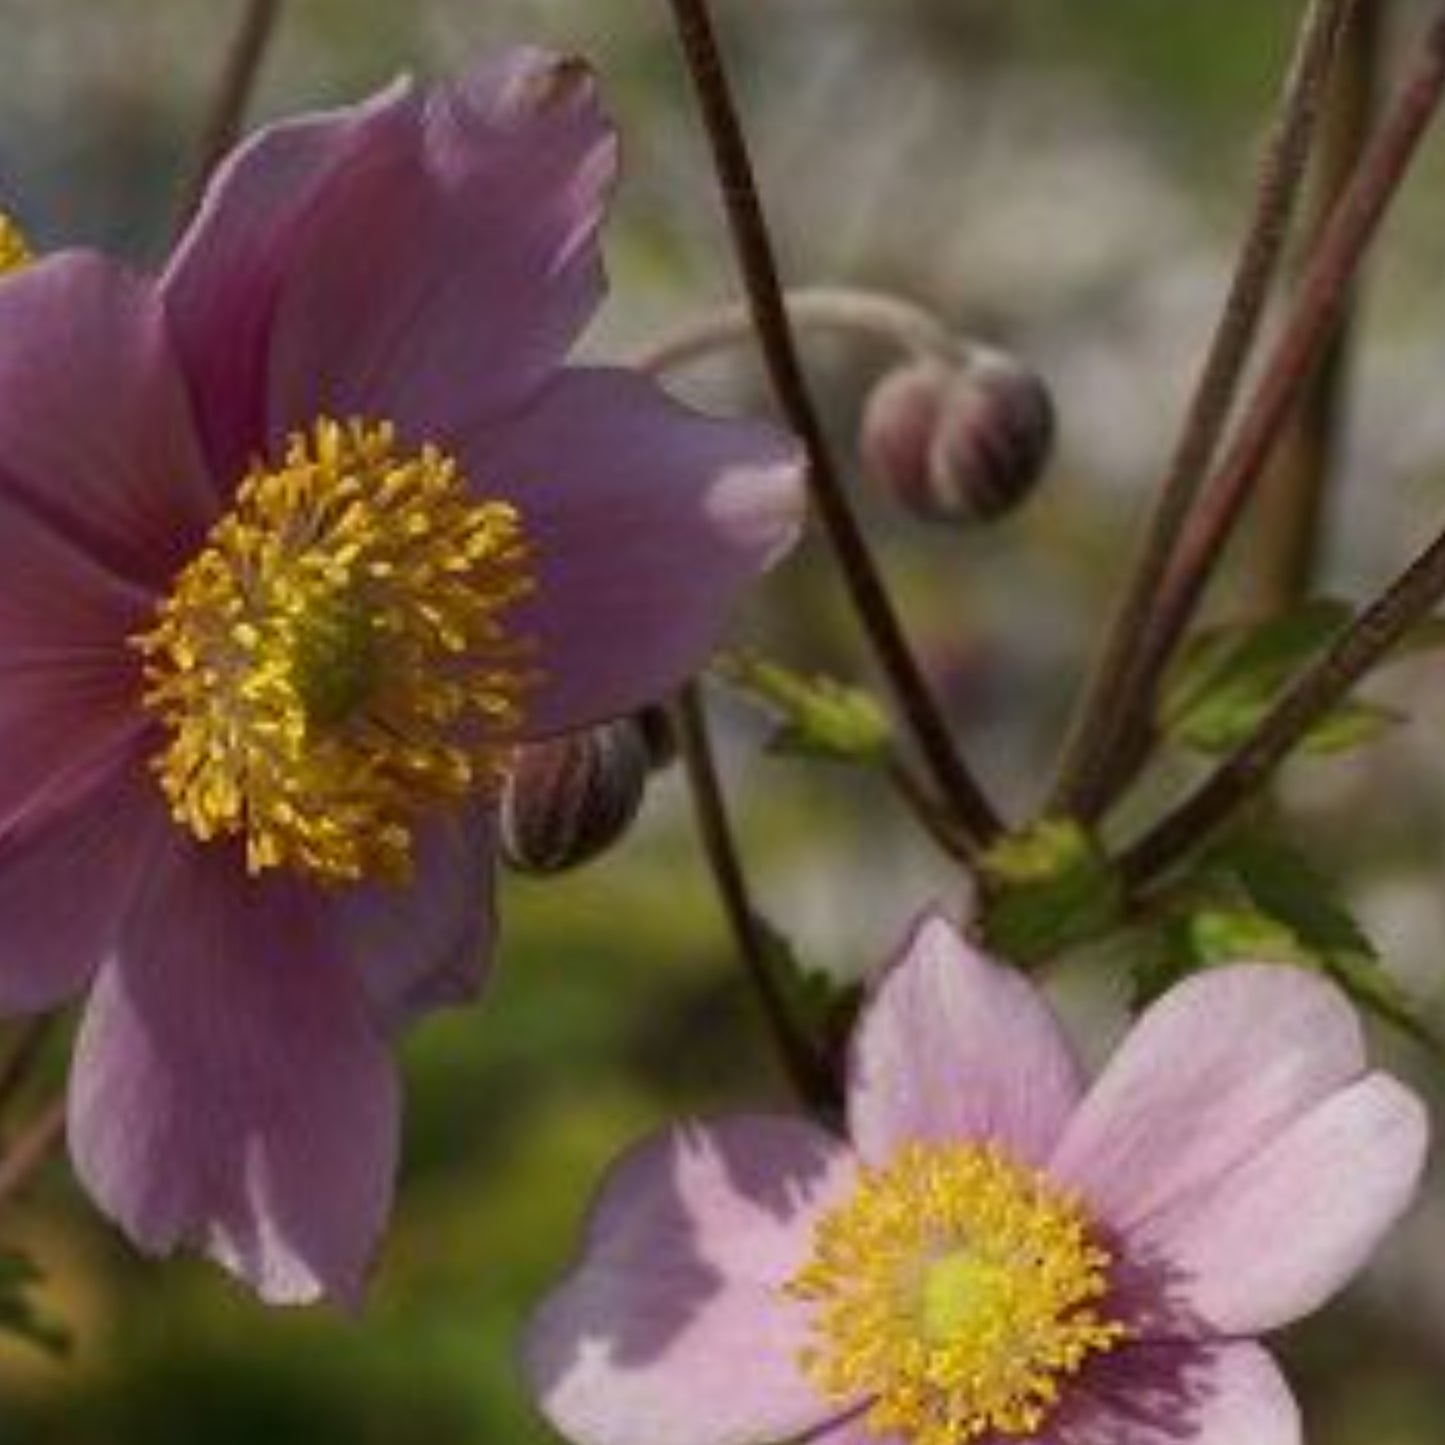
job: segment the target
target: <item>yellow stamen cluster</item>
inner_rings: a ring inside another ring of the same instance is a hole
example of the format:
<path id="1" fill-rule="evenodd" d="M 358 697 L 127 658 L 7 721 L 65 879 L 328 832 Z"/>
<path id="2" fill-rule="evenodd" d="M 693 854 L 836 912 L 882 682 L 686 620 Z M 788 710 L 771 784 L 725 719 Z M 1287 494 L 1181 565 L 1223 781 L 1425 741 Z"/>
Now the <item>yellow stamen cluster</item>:
<path id="1" fill-rule="evenodd" d="M 532 682 L 525 645 L 508 631 L 507 614 L 534 586 L 530 548 L 517 509 L 500 502 L 473 502 L 455 462 L 435 447 L 402 450 L 390 425 L 324 420 L 290 440 L 281 466 L 253 468 L 203 550 L 181 571 L 152 628 L 134 641 L 145 658 L 145 703 L 171 734 L 154 765 L 175 819 L 202 840 L 242 837 L 250 870 L 287 867 L 326 882 L 409 876 L 415 821 L 427 809 L 497 785 Z"/>
<path id="2" fill-rule="evenodd" d="M 27 264 L 34 258 L 23 234 L 18 227 L 4 212 L 0 210 L 0 275 L 18 269 Z"/>
<path id="3" fill-rule="evenodd" d="M 786 1287 L 791 1295 L 814 1306 L 811 1341 L 801 1364 L 818 1389 L 840 1404 L 867 1401 L 867 1424 L 881 1437 L 901 1437 L 915 1445 L 959 1445 L 985 1435 L 1028 1436 L 1039 1430 L 1060 1398 L 1061 1385 L 1093 1354 L 1113 1349 L 1128 1333 L 1097 1308 L 1107 1291 L 1110 1255 L 1094 1241 L 1081 1205 L 1051 1182 L 988 1145 L 908 1145 L 885 1168 L 866 1171 L 854 1195 L 820 1220 L 811 1259 Z"/>

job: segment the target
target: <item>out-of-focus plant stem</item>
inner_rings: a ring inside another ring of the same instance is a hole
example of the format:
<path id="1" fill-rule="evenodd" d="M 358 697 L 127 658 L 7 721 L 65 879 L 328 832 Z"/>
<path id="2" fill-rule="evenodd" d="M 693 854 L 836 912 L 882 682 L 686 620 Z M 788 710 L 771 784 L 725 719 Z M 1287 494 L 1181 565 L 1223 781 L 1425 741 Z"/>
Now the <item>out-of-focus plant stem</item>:
<path id="1" fill-rule="evenodd" d="M 790 287 L 783 296 L 787 315 L 795 331 L 828 331 L 860 336 L 917 356 L 936 356 L 956 362 L 974 348 L 972 343 L 953 334 L 936 316 L 914 303 L 888 293 L 851 287 Z M 630 364 L 654 374 L 679 368 L 721 350 L 758 339 L 751 308 L 743 303 L 718 308 L 692 319 L 637 351 Z"/>
<path id="2" fill-rule="evenodd" d="M 180 195 L 175 229 L 179 231 L 196 211 L 215 166 L 237 140 L 251 95 L 282 8 L 282 0 L 243 0 L 244 8 L 225 57 L 195 151 L 195 158 Z"/>
<path id="3" fill-rule="evenodd" d="M 778 403 L 804 448 L 814 502 L 839 563 L 851 600 L 942 801 L 956 817 L 962 831 L 976 844 L 986 845 L 1003 830 L 1000 817 L 956 747 L 947 722 L 912 651 L 890 595 L 855 516 L 800 362 L 751 162 L 706 0 L 669 0 L 675 25 L 700 107 L 754 323 Z"/>
<path id="4" fill-rule="evenodd" d="M 1122 854 L 1121 865 L 1126 880 L 1136 887 L 1167 871 L 1252 800 L 1264 782 L 1317 723 L 1336 707 L 1367 672 L 1390 653 L 1445 595 L 1445 534 L 1443 530 L 1372 604 L 1365 608 L 1343 629 L 1323 656 L 1298 677 L 1248 738 L 1176 808 Z"/>
<path id="5" fill-rule="evenodd" d="M 1148 720 L 1157 675 L 1145 645 L 1156 598 L 1170 568 L 1171 558 L 1229 417 L 1281 258 L 1302 175 L 1305 170 L 1339 36 L 1355 0 L 1313 0 L 1303 18 L 1261 169 L 1254 206 L 1230 286 L 1139 553 L 1071 728 L 1050 810 L 1093 821 L 1105 809 L 1120 776 L 1130 775 Z"/>
<path id="6" fill-rule="evenodd" d="M 1348 404 L 1352 321 L 1358 298 L 1358 286 L 1347 299 L 1336 330 L 1285 432 L 1275 463 L 1268 470 L 1261 486 L 1257 586 L 1263 611 L 1277 611 L 1307 595 L 1313 583 L 1327 528 L 1327 495 L 1335 468 L 1338 442 Z M 1378 109 L 1381 52 L 1389 0 L 1360 0 L 1345 30 L 1327 102 L 1312 187 L 1311 216 L 1306 229 L 1312 240 L 1318 237 L 1358 165 Z"/>
<path id="7" fill-rule="evenodd" d="M 66 1119 L 66 1101 L 63 1093 L 49 1101 L 15 1137 L 0 1158 L 0 1207 L 6 1203 L 24 1187 L 63 1139 Z"/>
<path id="8" fill-rule="evenodd" d="M 1281 333 L 1228 449 L 1199 495 L 1171 557 L 1168 570 L 1145 621 L 1133 688 L 1118 706 L 1123 715 L 1098 804 L 1106 805 L 1134 772 L 1150 743 L 1149 711 L 1158 681 L 1186 632 L 1215 569 L 1289 417 L 1333 332 L 1359 267 L 1445 95 L 1445 9 L 1439 7 L 1417 41 L 1415 62 L 1310 255 Z"/>
<path id="9" fill-rule="evenodd" d="M 681 689 L 675 710 L 678 741 L 689 785 L 700 840 L 733 939 L 786 1073 L 801 1102 L 821 1111 L 832 1111 L 839 1103 L 839 1084 L 823 1053 L 794 1018 L 781 989 L 766 937 L 754 906 L 723 795 L 703 700 L 695 682 Z"/>

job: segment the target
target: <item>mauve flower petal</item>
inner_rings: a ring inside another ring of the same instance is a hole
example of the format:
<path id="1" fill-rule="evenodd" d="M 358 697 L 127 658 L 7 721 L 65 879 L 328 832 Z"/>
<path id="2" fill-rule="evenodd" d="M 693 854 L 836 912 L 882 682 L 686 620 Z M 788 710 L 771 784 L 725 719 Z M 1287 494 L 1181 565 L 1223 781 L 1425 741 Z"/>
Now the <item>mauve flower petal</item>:
<path id="1" fill-rule="evenodd" d="M 807 1335 L 804 1308 L 783 1294 L 780 1286 L 806 1261 L 817 1214 L 841 1197 L 855 1175 L 852 1156 L 840 1142 L 809 1123 L 785 1118 L 736 1118 L 670 1130 L 628 1154 L 606 1179 L 588 1223 L 582 1254 L 573 1271 L 544 1303 L 528 1328 L 524 1357 L 531 1387 L 549 1421 L 577 1445 L 759 1445 L 807 1432 L 837 1413 L 804 1380 L 797 1363 Z"/>
<path id="2" fill-rule="evenodd" d="M 151 590 L 163 588 L 214 518 L 214 500 L 193 426 L 189 403 L 157 295 L 149 283 L 97 254 L 66 251 L 7 277 L 0 291 L 0 490 L 102 566 Z"/>
<path id="3" fill-rule="evenodd" d="M 848 1103 L 851 1135 L 862 1157 L 880 1164 L 907 1141 L 995 1140 L 1018 1157 L 1038 1165 L 1048 1157 L 1082 1091 L 1081 1075 L 1071 1049 L 1040 992 L 1018 972 L 995 964 L 971 946 L 942 914 L 929 913 L 920 920 L 901 954 L 882 979 L 861 1017 L 853 1040 Z"/>
<path id="4" fill-rule="evenodd" d="M 416 874 L 407 885 L 368 884 L 339 891 L 334 902 L 345 953 L 358 965 L 380 1027 L 389 1033 L 434 1010 L 471 1001 L 483 986 L 495 929 L 494 886 L 494 825 L 490 807 L 473 806 L 423 823 L 416 834 Z"/>
<path id="5" fill-rule="evenodd" d="M 1191 1193 L 1177 1205 L 1152 1216 L 1129 1240 L 1129 1249 L 1160 1260 L 1170 1282 L 1169 1300 L 1184 1326 L 1225 1335 L 1253 1335 L 1273 1330 L 1315 1310 L 1359 1271 L 1416 1194 L 1426 1155 L 1430 1125 L 1419 1098 L 1389 1076 L 1376 1072 L 1338 1092 L 1300 1118 L 1264 1148 L 1215 1182 L 1212 1188 Z"/>
<path id="6" fill-rule="evenodd" d="M 1252 1343 L 1232 1342 L 1205 1346 L 1158 1343 L 1127 1347 L 1088 1366 L 1082 1376 L 1069 1383 L 1059 1411 L 1036 1436 L 1017 1440 L 1016 1445 L 1302 1445 L 1302 1428 L 1298 1405 L 1269 1353 Z"/>
<path id="7" fill-rule="evenodd" d="M 484 64 L 461 82 L 422 94 L 400 84 L 362 106 L 275 126 L 258 134 L 223 166 L 166 275 L 165 290 L 198 395 L 213 460 L 226 476 L 239 472 L 252 452 L 324 414 L 394 420 L 415 440 L 432 440 L 517 405 L 558 365 L 604 290 L 595 235 L 615 172 L 615 138 L 599 107 L 592 78 L 580 62 L 523 48 Z"/>
<path id="8" fill-rule="evenodd" d="M 1198 1187 L 1207 1186 L 1266 1146 L 1304 1113 L 1364 1072 L 1364 1048 L 1358 1019 L 1342 993 L 1320 978 L 1294 967 L 1242 964 L 1212 970 L 1179 984 L 1143 1015 L 1088 1093 L 1068 1127 L 1049 1168 L 1052 1174 L 1082 1191 L 1096 1213 L 1124 1232 Z"/>
<path id="9" fill-rule="evenodd" d="M 516 502 L 534 546 L 539 583 L 535 596 L 515 609 L 516 632 L 535 638 L 543 679 L 526 721 L 534 738 L 604 720 L 666 695 L 701 665 L 723 630 L 727 610 L 747 584 L 796 537 L 803 505 L 799 456 L 793 444 L 768 426 L 709 418 L 680 406 L 641 375 L 619 370 L 566 371 L 495 436 L 478 435 L 462 452 L 476 491 Z"/>
<path id="10" fill-rule="evenodd" d="M 64 1002 L 81 989 L 111 950 L 124 923 L 138 880 L 169 825 L 156 787 L 138 766 L 120 767 L 85 799 L 37 828 L 23 827 L 0 837 L 0 1013 L 41 1011 Z"/>
<path id="11" fill-rule="evenodd" d="M 77 1172 L 90 1192 L 143 1249 L 164 1255 L 182 1244 L 200 1247 L 274 1303 L 301 1302 L 323 1295 L 354 1305 L 388 1211 L 396 1156 L 398 1099 L 395 1076 L 354 971 L 340 952 L 312 892 L 292 880 L 248 880 L 231 849 L 176 840 L 150 875 L 118 949 L 96 978 L 77 1043 L 70 1088 L 70 1141 Z"/>
<path id="12" fill-rule="evenodd" d="M 139 658 L 125 640 L 147 623 L 152 605 L 144 593 L 114 575 L 36 513 L 8 487 L 4 463 L 0 460 L 0 723 L 0 834 L 22 826 L 32 830 L 111 772 L 146 723 L 138 705 L 141 684 Z"/>

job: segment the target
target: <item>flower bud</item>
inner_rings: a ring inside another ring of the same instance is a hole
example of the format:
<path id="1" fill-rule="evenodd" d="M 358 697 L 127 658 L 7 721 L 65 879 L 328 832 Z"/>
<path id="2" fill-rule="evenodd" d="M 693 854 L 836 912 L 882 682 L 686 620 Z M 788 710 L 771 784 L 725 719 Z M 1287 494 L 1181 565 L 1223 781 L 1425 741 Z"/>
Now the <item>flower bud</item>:
<path id="1" fill-rule="evenodd" d="M 874 388 L 864 410 L 860 443 L 866 468 L 912 512 L 927 520 L 972 526 L 987 523 L 1013 510 L 1031 493 L 1048 460 L 1054 436 L 1054 413 L 1049 393 L 1036 373 L 1003 352 L 973 351 L 957 366 L 938 358 L 917 359 L 886 374 Z"/>
<path id="2" fill-rule="evenodd" d="M 649 748 L 642 729 L 632 717 L 518 748 L 501 796 L 499 812 L 500 845 L 504 859 L 518 873 L 548 875 L 578 866 L 601 854 L 625 832 L 640 810 L 650 768 Z"/>

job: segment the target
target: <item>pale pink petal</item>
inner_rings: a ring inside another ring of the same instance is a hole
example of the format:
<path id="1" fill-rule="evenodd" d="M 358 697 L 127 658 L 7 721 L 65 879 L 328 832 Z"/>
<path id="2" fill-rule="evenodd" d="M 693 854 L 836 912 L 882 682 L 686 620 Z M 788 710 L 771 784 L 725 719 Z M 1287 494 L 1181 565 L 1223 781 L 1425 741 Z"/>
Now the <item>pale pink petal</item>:
<path id="1" fill-rule="evenodd" d="M 1253 1335 L 1276 1329 L 1318 1308 L 1362 1268 L 1382 1238 L 1408 1206 L 1418 1189 L 1428 1141 L 1428 1118 L 1418 1097 L 1391 1078 L 1376 1072 L 1329 1097 L 1208 1188 L 1192 1192 L 1174 1206 L 1152 1215 L 1129 1239 L 1129 1249 L 1160 1260 L 1181 1325 L 1227 1335 Z"/>
<path id="2" fill-rule="evenodd" d="M 828 1134 L 799 1120 L 754 1118 L 672 1129 L 625 1157 L 606 1182 L 590 1219 L 580 1261 L 534 1317 L 526 1338 L 525 1365 L 533 1390 L 550 1422 L 577 1445 L 759 1445 L 805 1433 L 839 1412 L 814 1393 L 797 1366 L 807 1333 L 805 1311 L 780 1288 L 807 1258 L 816 1217 L 846 1191 L 855 1167 L 848 1151 Z"/>
<path id="3" fill-rule="evenodd" d="M 581 63 L 533 50 L 516 50 L 478 68 L 461 83 L 420 94 L 400 84 L 361 107 L 285 123 L 262 132 L 224 165 L 168 272 L 164 287 L 198 392 L 213 459 L 233 473 L 259 448 L 323 415 L 393 420 L 415 440 L 433 440 L 519 403 L 556 367 L 600 297 L 603 285 L 595 234 L 615 170 L 615 138 L 601 113 L 591 77 Z"/>
<path id="4" fill-rule="evenodd" d="M 1059 1411 L 1036 1436 L 1016 1440 L 1016 1445 L 1302 1445 L 1302 1428 L 1297 1404 L 1272 1358 L 1256 1345 L 1241 1342 L 1206 1346 L 1154 1344 L 1128 1347 L 1087 1367 L 1083 1375 L 1070 1384 Z"/>
<path id="5" fill-rule="evenodd" d="M 169 826 L 154 782 L 133 764 L 118 771 L 81 801 L 37 828 L 22 827 L 0 837 L 0 1013 L 41 1011 L 63 1002 L 85 985 L 117 941 L 137 885 Z"/>
<path id="6" fill-rule="evenodd" d="M 678 405 L 642 376 L 623 371 L 579 370 L 564 373 L 495 436 L 478 436 L 462 453 L 476 491 L 516 502 L 533 546 L 540 581 L 534 599 L 516 609 L 517 631 L 534 639 L 544 678 L 527 721 L 530 735 L 540 736 L 612 717 L 664 696 L 701 665 L 721 636 L 728 611 L 744 587 L 796 537 L 802 504 L 799 457 L 793 445 L 767 426 L 710 419 Z"/>
<path id="7" fill-rule="evenodd" d="M 920 920 L 897 961 L 887 971 L 861 1016 L 853 1043 L 848 1104 L 851 1134 L 862 1157 L 881 1164 L 903 1143 L 995 1140 L 1023 1160 L 1039 1164 L 1047 1158 L 1081 1092 L 1080 1072 L 1069 1046 L 1041 993 L 1017 971 L 995 964 L 969 944 L 942 914 L 928 913 Z"/>
<path id="8" fill-rule="evenodd" d="M 98 255 L 71 251 L 55 255 L 10 276 L 0 291 L 0 492 L 54 530 L 93 562 L 152 591 L 165 586 L 214 518 L 214 497 L 198 447 L 184 383 L 169 341 L 163 312 L 151 284 Z"/>
<path id="9" fill-rule="evenodd" d="M 0 459 L 0 707 L 0 835 L 21 825 L 32 829 L 111 772 L 134 743 L 146 720 L 140 708 L 140 657 L 125 639 L 148 623 L 152 603 L 141 591 L 117 578 L 31 510 L 6 484 L 4 461 Z"/>
<path id="10" fill-rule="evenodd" d="M 77 1171 L 90 1192 L 144 1250 L 164 1254 L 184 1244 L 204 1250 L 274 1303 L 304 1301 L 322 1295 L 355 1304 L 389 1208 L 396 1153 L 398 1099 L 394 1074 L 355 974 L 325 930 L 313 893 L 291 879 L 251 881 L 225 845 L 198 847 L 178 838 L 150 875 L 113 959 L 99 973 L 80 1029 L 70 1087 L 70 1140 Z"/>
<path id="11" fill-rule="evenodd" d="M 474 999 L 483 985 L 495 930 L 494 883 L 494 826 L 489 807 L 469 807 L 426 822 L 417 831 L 415 876 L 407 885 L 367 884 L 337 892 L 335 906 L 345 951 L 359 968 L 381 1028 L 392 1031 L 428 1012 Z"/>
<path id="12" fill-rule="evenodd" d="M 1285 966 L 1237 965 L 1210 971 L 1181 983 L 1142 1016 L 1069 1123 L 1049 1171 L 1082 1191 L 1097 1213 L 1123 1232 L 1197 1187 L 1208 1184 L 1264 1147 L 1306 1111 L 1364 1072 L 1364 1049 L 1358 1021 L 1348 1002 L 1333 986 L 1303 970 Z"/>

